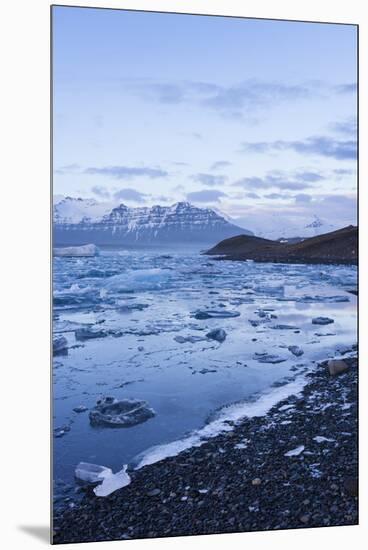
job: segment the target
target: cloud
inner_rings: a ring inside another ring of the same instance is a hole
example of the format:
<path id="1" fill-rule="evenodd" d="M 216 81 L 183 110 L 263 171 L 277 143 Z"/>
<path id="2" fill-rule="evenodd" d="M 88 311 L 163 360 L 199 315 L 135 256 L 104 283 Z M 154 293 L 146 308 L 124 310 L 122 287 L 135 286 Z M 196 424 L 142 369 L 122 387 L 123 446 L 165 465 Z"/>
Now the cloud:
<path id="1" fill-rule="evenodd" d="M 227 179 L 227 177 L 223 175 L 214 175 L 206 173 L 199 173 L 192 176 L 191 175 L 191 179 L 204 185 L 211 186 L 221 185 L 224 184 Z"/>
<path id="2" fill-rule="evenodd" d="M 110 177 L 116 179 L 120 180 L 125 179 L 131 179 L 137 177 L 147 177 L 152 179 L 163 178 L 168 177 L 168 172 L 158 168 L 142 167 L 113 166 L 107 166 L 105 167 L 90 167 L 85 169 L 84 172 L 85 174 L 94 175 L 101 175 Z"/>
<path id="3" fill-rule="evenodd" d="M 341 227 L 349 223 L 353 223 L 356 224 L 357 216 L 357 198 L 355 194 L 347 195 L 328 194 L 321 197 L 315 204 L 314 200 L 311 204 L 312 209 L 315 210 L 316 214 L 321 217 L 328 217 L 337 225 Z"/>
<path id="4" fill-rule="evenodd" d="M 310 187 L 310 173 L 308 173 L 306 181 L 304 181 L 299 172 L 299 181 L 292 175 L 276 171 L 267 173 L 264 177 L 259 177 L 255 176 L 251 177 L 245 177 L 233 183 L 233 186 L 238 186 L 247 189 L 267 189 L 275 187 L 276 188 L 286 190 L 303 190 Z"/>
<path id="5" fill-rule="evenodd" d="M 80 170 L 80 166 L 78 164 L 74 163 L 73 164 L 65 165 L 55 170 L 55 174 L 62 175 L 79 172 L 78 171 Z"/>
<path id="6" fill-rule="evenodd" d="M 211 165 L 210 170 L 216 170 L 221 168 L 225 168 L 231 165 L 232 163 L 228 161 L 216 161 Z"/>
<path id="7" fill-rule="evenodd" d="M 181 184 L 179 184 L 172 188 L 173 193 L 174 192 L 181 192 L 185 190 L 185 186 Z"/>
<path id="8" fill-rule="evenodd" d="M 299 194 L 295 195 L 294 199 L 296 203 L 309 203 L 312 201 L 312 197 L 311 195 L 300 193 L 302 194 Z"/>
<path id="9" fill-rule="evenodd" d="M 344 83 L 346 84 L 341 84 L 334 87 L 334 90 L 339 94 L 343 94 L 356 93 L 357 91 L 357 83 Z"/>
<path id="10" fill-rule="evenodd" d="M 320 181 L 325 179 L 325 177 L 321 174 L 316 172 L 304 171 L 298 171 L 296 172 L 295 173 L 295 178 L 299 180 L 301 180 L 305 182 L 315 182 Z"/>
<path id="11" fill-rule="evenodd" d="M 333 172 L 336 176 L 341 177 L 351 175 L 355 175 L 356 173 L 356 171 L 352 169 L 334 169 Z"/>
<path id="12" fill-rule="evenodd" d="M 257 194 L 253 192 L 248 192 L 243 195 L 245 198 L 258 199 L 261 197 Z"/>
<path id="13" fill-rule="evenodd" d="M 219 202 L 221 198 L 228 196 L 223 192 L 218 190 L 214 190 L 204 190 L 195 192 L 187 193 L 186 197 L 188 201 L 201 202 Z"/>
<path id="14" fill-rule="evenodd" d="M 342 121 L 336 122 L 330 125 L 331 129 L 338 133 L 349 136 L 354 137 L 358 136 L 357 135 L 357 121 L 355 117 L 353 117 Z"/>
<path id="15" fill-rule="evenodd" d="M 137 190 L 130 188 L 124 188 L 126 189 L 121 189 L 114 193 L 114 198 L 117 200 L 126 200 L 133 201 L 139 203 L 144 203 L 147 196 L 148 195 L 138 192 Z"/>
<path id="16" fill-rule="evenodd" d="M 108 199 L 109 197 L 110 199 L 110 192 L 105 188 L 101 186 L 95 186 L 91 189 L 93 193 L 99 197 Z"/>
<path id="17" fill-rule="evenodd" d="M 119 80 L 123 85 L 125 91 L 146 101 L 171 106 L 175 106 L 187 104 L 192 104 L 210 109 L 223 115 L 242 118 L 245 113 L 250 117 L 258 108 L 272 107 L 279 104 L 307 98 L 316 97 L 328 99 L 333 94 L 346 94 L 356 91 L 356 83 L 343 83 L 336 85 L 331 85 L 325 82 L 312 81 L 299 83 L 292 83 L 254 79 L 248 79 L 227 85 L 220 85 L 212 82 L 190 81 L 162 81 L 145 78 Z"/>
<path id="18" fill-rule="evenodd" d="M 208 97 L 202 99 L 201 104 L 213 108 L 220 110 L 247 110 L 293 100 L 308 97 L 311 91 L 306 86 L 300 85 L 291 85 L 283 83 L 258 81 L 256 80 L 248 80 L 239 84 L 226 87 L 220 87 Z"/>
<path id="19" fill-rule="evenodd" d="M 316 136 L 297 141 L 288 141 L 280 140 L 269 142 L 244 142 L 242 145 L 242 152 L 266 153 L 276 151 L 283 151 L 292 150 L 300 154 L 313 155 L 317 155 L 334 158 L 337 160 L 355 160 L 357 153 L 357 145 L 356 140 L 337 140 L 333 138 L 322 136 Z"/>
<path id="20" fill-rule="evenodd" d="M 271 193 L 263 196 L 265 197 L 263 198 L 272 199 L 270 200 L 287 199 L 288 197 L 288 195 L 286 195 L 278 193 Z"/>

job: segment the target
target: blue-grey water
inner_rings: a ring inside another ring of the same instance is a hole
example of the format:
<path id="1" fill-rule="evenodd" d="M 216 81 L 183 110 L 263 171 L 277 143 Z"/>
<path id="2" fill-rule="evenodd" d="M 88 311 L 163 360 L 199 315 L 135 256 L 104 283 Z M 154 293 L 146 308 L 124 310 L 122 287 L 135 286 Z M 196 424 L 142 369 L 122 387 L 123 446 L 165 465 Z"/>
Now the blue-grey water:
<path id="1" fill-rule="evenodd" d="M 356 297 L 346 291 L 356 287 L 357 269 L 351 266 L 294 265 L 220 261 L 199 254 L 199 249 L 186 248 L 181 250 L 107 250 L 92 258 L 72 258 L 58 257 L 54 259 L 54 335 L 63 334 L 68 340 L 69 354 L 53 357 L 54 429 L 66 425 L 71 429 L 62 437 L 54 439 L 54 480 L 72 483 L 76 464 L 81 461 L 97 463 L 117 470 L 151 447 L 183 438 L 186 434 L 203 426 L 214 411 L 231 403 L 249 399 L 278 383 L 299 375 L 315 361 L 337 355 L 356 342 Z M 156 412 L 155 417 L 135 427 L 118 429 L 90 427 L 88 412 L 76 413 L 72 408 L 82 405 L 92 408 L 100 396 L 145 399 Z M 99 327 L 112 332 L 108 337 L 80 342 L 76 341 L 74 331 L 81 327 Z M 201 319 L 194 318 L 196 311 L 209 310 L 238 313 L 237 317 Z M 212 328 L 223 328 L 228 335 L 222 344 L 204 337 Z M 286 360 L 276 364 L 262 363 L 256 353 L 276 355 Z M 312 324 L 312 317 L 331 317 L 335 323 L 323 326 Z M 297 358 L 287 348 L 291 345 L 298 345 L 305 353 Z M 197 341 L 177 342 L 177 336 L 204 338 Z M 277 328 L 279 325 L 292 325 L 294 329 Z"/>

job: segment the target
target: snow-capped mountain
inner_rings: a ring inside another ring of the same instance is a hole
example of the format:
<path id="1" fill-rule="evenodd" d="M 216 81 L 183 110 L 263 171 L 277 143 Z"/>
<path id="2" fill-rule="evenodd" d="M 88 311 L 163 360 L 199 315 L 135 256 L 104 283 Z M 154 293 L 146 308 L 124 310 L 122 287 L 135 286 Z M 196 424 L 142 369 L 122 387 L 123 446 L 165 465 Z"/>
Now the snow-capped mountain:
<path id="1" fill-rule="evenodd" d="M 78 199 L 67 197 L 54 203 L 54 245 L 79 245 L 91 243 L 98 245 L 154 245 L 182 243 L 215 243 L 226 238 L 241 234 L 251 235 L 252 232 L 230 223 L 223 217 L 211 209 L 196 207 L 187 202 L 179 202 L 169 206 L 159 206 L 131 208 L 123 204 L 113 207 L 107 203 L 99 203 L 92 199 Z"/>
<path id="2" fill-rule="evenodd" d="M 115 205 L 112 203 L 105 203 L 99 202 L 94 199 L 87 199 L 57 196 L 54 199 L 54 224 L 75 224 L 81 222 L 82 220 L 99 221 L 101 220 L 103 216 L 109 213 Z"/>
<path id="3" fill-rule="evenodd" d="M 280 217 L 277 212 L 273 215 L 268 214 L 259 218 L 249 218 L 247 225 L 249 229 L 256 235 L 260 237 L 273 240 L 284 239 L 288 239 L 297 237 L 304 238 L 311 237 L 330 232 L 339 229 L 342 224 L 348 225 L 350 222 L 340 224 L 332 224 L 327 221 L 322 219 L 315 215 L 309 218 L 303 218 L 287 219 Z M 243 224 L 245 220 L 234 220 L 235 223 Z"/>

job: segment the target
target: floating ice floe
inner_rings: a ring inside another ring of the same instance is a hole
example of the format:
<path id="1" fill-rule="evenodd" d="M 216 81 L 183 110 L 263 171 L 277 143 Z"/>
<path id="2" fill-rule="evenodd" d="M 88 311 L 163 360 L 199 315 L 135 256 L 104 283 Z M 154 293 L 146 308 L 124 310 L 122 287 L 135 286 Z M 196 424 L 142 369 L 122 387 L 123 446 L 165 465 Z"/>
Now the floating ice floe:
<path id="1" fill-rule="evenodd" d="M 90 463 L 80 462 L 76 468 L 75 473 L 75 477 L 81 481 L 92 484 L 99 484 L 93 489 L 96 496 L 104 497 L 109 495 L 115 491 L 130 484 L 131 480 L 130 476 L 126 473 L 127 465 L 123 466 L 122 470 L 114 474 L 110 468 Z"/>
<path id="2" fill-rule="evenodd" d="M 326 317 L 320 316 L 322 317 L 317 317 L 312 319 L 312 324 L 323 325 L 334 323 L 334 320 L 328 317 Z"/>
<path id="3" fill-rule="evenodd" d="M 71 429 L 69 425 L 63 425 L 63 426 L 55 428 L 54 431 L 54 437 L 56 438 L 60 438 L 67 434 Z"/>
<path id="4" fill-rule="evenodd" d="M 257 353 L 257 351 L 254 355 L 254 359 L 261 363 L 268 363 L 275 364 L 280 363 L 286 361 L 286 359 L 274 354 L 269 354 L 265 352 L 263 353 Z"/>
<path id="5" fill-rule="evenodd" d="M 54 248 L 53 251 L 54 256 L 71 257 L 91 257 L 99 255 L 99 250 L 97 246 L 93 244 L 89 244 L 87 245 L 71 247 L 66 247 Z"/>
<path id="6" fill-rule="evenodd" d="M 304 450 L 306 448 L 302 445 L 295 448 L 285 453 L 284 456 L 288 457 L 297 456 L 301 454 Z"/>
<path id="7" fill-rule="evenodd" d="M 76 330 L 74 334 L 75 334 L 75 338 L 80 341 L 82 341 L 90 339 L 102 338 L 108 336 L 107 332 L 103 330 L 89 327 L 85 327 L 87 328 L 81 328 Z"/>
<path id="8" fill-rule="evenodd" d="M 288 346 L 288 350 L 294 355 L 297 357 L 299 357 L 304 354 L 304 351 L 299 347 L 295 345 L 290 345 L 292 346 Z"/>
<path id="9" fill-rule="evenodd" d="M 224 329 L 218 328 L 219 329 L 214 329 L 207 333 L 206 336 L 206 337 L 210 339 L 215 340 L 221 343 L 222 342 L 226 339 L 226 333 Z"/>
<path id="10" fill-rule="evenodd" d="M 67 339 L 63 336 L 59 336 L 53 339 L 53 355 L 67 354 L 68 350 L 68 344 Z"/>
<path id="11" fill-rule="evenodd" d="M 178 335 L 174 337 L 174 339 L 175 341 L 181 344 L 189 342 L 190 343 L 194 343 L 205 340 L 205 338 L 198 336 L 189 336 L 185 337 L 180 335 Z"/>
<path id="12" fill-rule="evenodd" d="M 80 405 L 75 407 L 74 406 L 73 411 L 77 413 L 81 413 L 87 411 L 88 409 L 89 408 L 83 405 Z"/>
<path id="13" fill-rule="evenodd" d="M 277 325 L 273 325 L 269 328 L 273 329 L 278 330 L 299 330 L 299 327 L 291 325 L 283 324 L 275 324 Z"/>
<path id="14" fill-rule="evenodd" d="M 306 303 L 340 303 L 349 302 L 350 298 L 349 297 L 345 295 L 323 296 L 318 295 L 316 296 L 310 296 L 306 296 L 300 297 L 294 300 L 297 302 Z"/>
<path id="15" fill-rule="evenodd" d="M 155 416 L 155 413 L 153 409 L 149 407 L 147 401 L 132 399 L 126 399 L 119 401 L 118 399 L 111 397 L 105 397 L 105 398 L 98 400 L 96 406 L 90 411 L 89 416 L 90 422 L 92 426 L 121 427 L 130 427 L 142 423 Z"/>
<path id="16" fill-rule="evenodd" d="M 213 310 L 201 310 L 194 313 L 193 316 L 195 319 L 202 320 L 213 318 L 232 318 L 240 316 L 240 313 L 236 311 L 229 311 L 223 310 L 225 311 Z"/>
<path id="17" fill-rule="evenodd" d="M 140 303 L 131 303 L 127 304 L 125 303 L 123 304 L 119 304 L 117 311 L 120 313 L 130 313 L 133 311 L 142 311 L 150 306 L 148 305 L 150 304 Z"/>
<path id="18" fill-rule="evenodd" d="M 171 271 L 167 269 L 153 268 L 149 269 L 143 269 L 133 270 L 117 275 L 111 277 L 107 280 L 105 285 L 108 290 L 120 293 L 127 293 L 139 291 L 154 290 L 160 290 L 168 287 L 169 284 L 172 277 Z"/>

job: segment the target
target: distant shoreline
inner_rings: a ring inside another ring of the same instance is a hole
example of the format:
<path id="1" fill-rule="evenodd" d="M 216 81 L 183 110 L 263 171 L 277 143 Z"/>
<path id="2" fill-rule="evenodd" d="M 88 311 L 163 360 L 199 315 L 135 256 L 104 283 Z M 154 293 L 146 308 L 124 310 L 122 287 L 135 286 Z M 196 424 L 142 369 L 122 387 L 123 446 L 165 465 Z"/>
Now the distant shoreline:
<path id="1" fill-rule="evenodd" d="M 224 255 L 212 256 L 211 254 L 213 260 L 219 261 L 223 260 L 236 261 L 243 261 L 241 262 L 253 261 L 257 263 L 271 263 L 294 264 L 331 265 L 358 265 L 358 259 L 345 259 L 323 258 L 303 258 L 281 257 L 268 257 L 263 258 L 261 257 L 247 258 L 236 256 L 228 255 Z M 204 255 L 210 255 L 205 252 Z"/>

